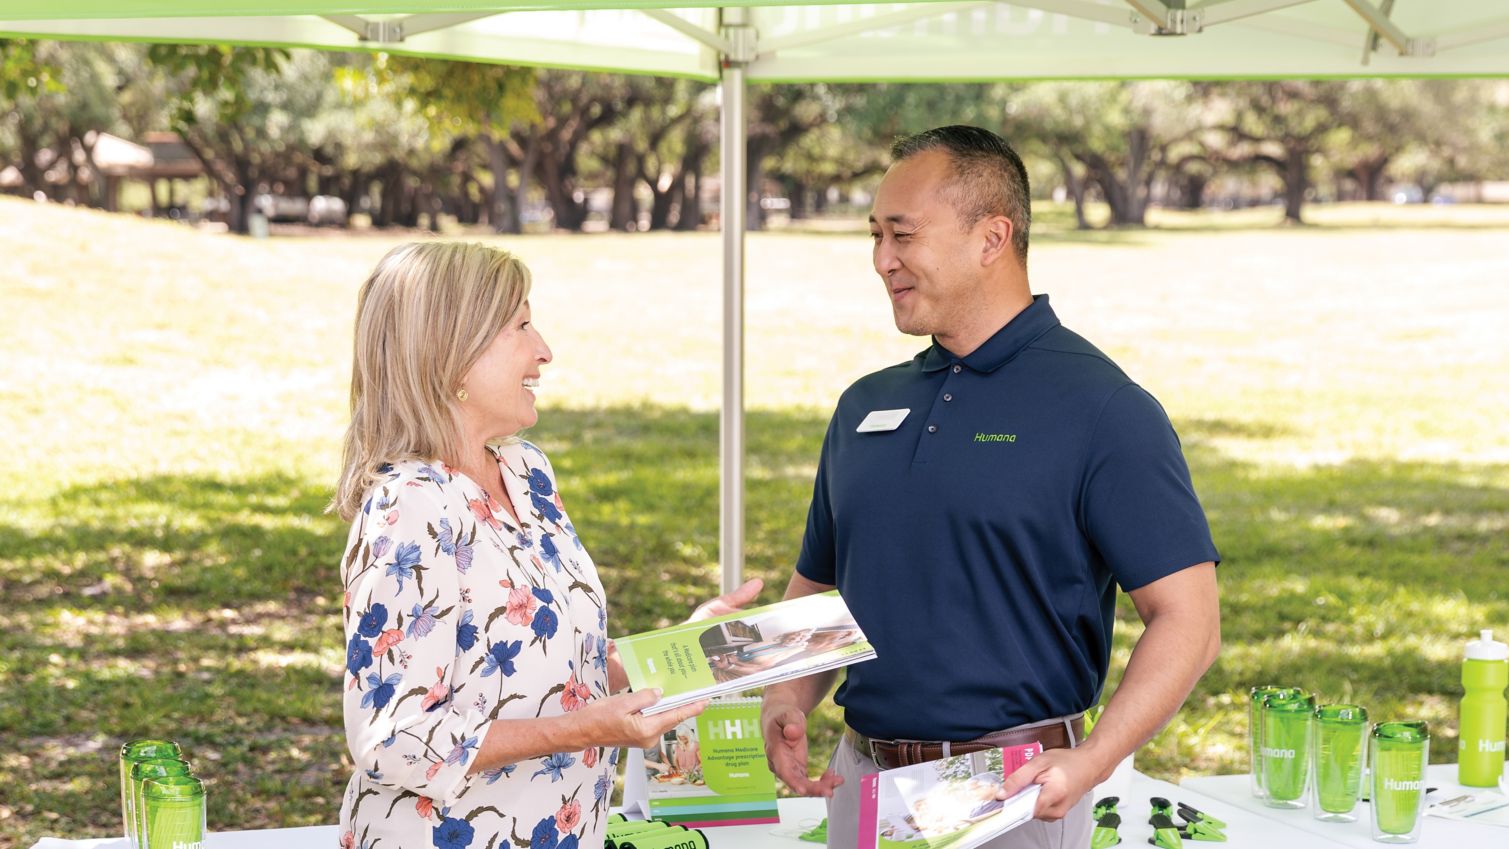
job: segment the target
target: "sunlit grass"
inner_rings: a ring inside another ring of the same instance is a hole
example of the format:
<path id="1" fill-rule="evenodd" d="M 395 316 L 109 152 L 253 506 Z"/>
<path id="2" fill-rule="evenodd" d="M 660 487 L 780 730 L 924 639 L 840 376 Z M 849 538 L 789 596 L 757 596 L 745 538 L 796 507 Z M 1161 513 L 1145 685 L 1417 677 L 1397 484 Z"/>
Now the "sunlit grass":
<path id="1" fill-rule="evenodd" d="M 333 822 L 348 767 L 338 715 L 341 657 L 336 563 L 346 530 L 325 513 L 342 425 L 354 291 L 394 236 L 253 242 L 102 214 L 0 199 L 0 429 L 9 436 L 12 484 L 0 498 L 0 740 L 0 849 L 48 835 L 111 834 L 116 827 L 114 750 L 123 739 L 155 732 L 181 739 L 211 783 L 211 826 L 224 829 Z M 1245 768 L 1245 688 L 1280 681 L 1366 704 L 1379 716 L 1422 716 L 1438 733 L 1437 759 L 1453 757 L 1459 646 L 1479 627 L 1509 628 L 1509 458 L 1508 209 L 1316 208 L 1313 228 L 1268 228 L 1274 210 L 1154 215 L 1162 230 L 1075 234 L 1063 209 L 1044 209 L 1032 254 L 1032 277 L 1067 324 L 1104 348 L 1164 403 L 1178 427 L 1221 551 L 1225 652 L 1172 724 L 1138 755 L 1138 767 L 1164 778 Z M 545 371 L 544 414 L 533 435 L 551 454 L 573 517 L 609 585 L 614 634 L 672 623 L 717 586 L 718 237 L 714 234 L 491 238 L 523 255 L 535 272 L 534 313 L 557 357 Z M 834 234 L 758 233 L 749 240 L 747 572 L 767 579 L 766 599 L 777 597 L 795 557 L 826 417 L 839 392 L 861 373 L 908 358 L 924 343 L 895 333 L 868 260 L 868 240 L 858 228 Z M 1124 603 L 1114 649 L 1112 687 L 1141 626 Z M 816 719 L 818 753 L 837 735 L 838 714 L 826 707 Z"/>

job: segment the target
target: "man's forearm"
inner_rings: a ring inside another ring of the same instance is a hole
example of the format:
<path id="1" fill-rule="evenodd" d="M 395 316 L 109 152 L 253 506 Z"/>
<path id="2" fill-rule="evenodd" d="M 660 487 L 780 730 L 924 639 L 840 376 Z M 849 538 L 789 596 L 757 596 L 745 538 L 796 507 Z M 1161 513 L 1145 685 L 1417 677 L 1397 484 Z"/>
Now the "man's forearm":
<path id="1" fill-rule="evenodd" d="M 1175 714 L 1218 653 L 1220 641 L 1219 608 L 1213 565 L 1203 564 L 1187 570 L 1192 574 L 1180 576 L 1178 596 L 1171 605 L 1167 593 L 1136 600 L 1148 626 L 1134 647 L 1121 682 L 1083 748 L 1095 754 L 1104 778 L 1124 758 L 1154 736 Z"/>

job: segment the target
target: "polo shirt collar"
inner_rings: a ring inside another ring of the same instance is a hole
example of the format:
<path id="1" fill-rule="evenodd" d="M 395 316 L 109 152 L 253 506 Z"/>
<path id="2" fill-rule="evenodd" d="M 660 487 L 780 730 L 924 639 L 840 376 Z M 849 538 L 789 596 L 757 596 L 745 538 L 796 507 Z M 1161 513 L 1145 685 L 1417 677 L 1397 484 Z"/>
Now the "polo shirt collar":
<path id="1" fill-rule="evenodd" d="M 975 372 L 990 373 L 1003 365 L 1045 332 L 1059 325 L 1059 321 L 1049 304 L 1049 295 L 1041 294 L 1033 297 L 1033 302 L 969 355 L 961 358 L 946 349 L 934 339 L 924 358 L 922 369 L 926 372 L 938 371 L 955 363 L 961 363 Z"/>

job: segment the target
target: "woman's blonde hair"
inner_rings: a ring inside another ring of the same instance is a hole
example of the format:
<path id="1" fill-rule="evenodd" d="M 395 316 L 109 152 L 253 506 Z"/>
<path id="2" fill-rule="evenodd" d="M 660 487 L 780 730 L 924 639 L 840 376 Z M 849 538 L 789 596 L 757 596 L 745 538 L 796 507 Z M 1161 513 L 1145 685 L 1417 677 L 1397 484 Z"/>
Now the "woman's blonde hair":
<path id="1" fill-rule="evenodd" d="M 466 373 L 528 297 L 531 281 L 527 267 L 511 253 L 477 243 L 429 242 L 400 245 L 381 260 L 358 293 L 351 389 L 351 423 L 345 435 L 342 470 L 331 507 L 345 520 L 353 519 L 368 488 L 383 476 L 379 470 L 387 464 L 409 459 L 460 462 L 462 446 L 456 394 Z"/>

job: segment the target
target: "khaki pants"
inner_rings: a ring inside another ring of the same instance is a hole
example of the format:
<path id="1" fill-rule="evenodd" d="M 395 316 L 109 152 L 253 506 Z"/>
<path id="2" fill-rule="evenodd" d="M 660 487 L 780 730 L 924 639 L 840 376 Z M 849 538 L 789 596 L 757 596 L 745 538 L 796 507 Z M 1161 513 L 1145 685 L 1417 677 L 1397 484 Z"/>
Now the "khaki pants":
<path id="1" fill-rule="evenodd" d="M 845 780 L 828 801 L 827 849 L 855 849 L 857 841 L 860 781 L 861 777 L 881 771 L 869 757 L 856 751 L 847 737 L 842 737 L 829 762 L 829 768 Z M 980 849 L 1084 849 L 1090 844 L 1092 799 L 1088 792 L 1071 810 L 1065 818 L 1056 822 L 1031 821 L 993 840 L 981 845 Z"/>

